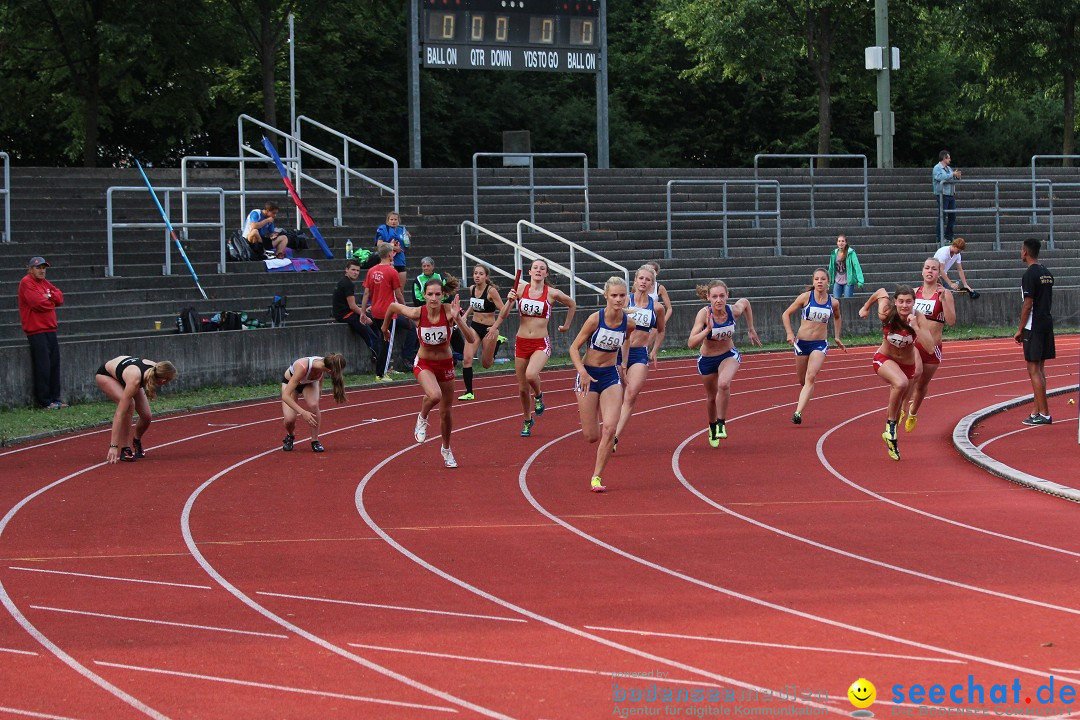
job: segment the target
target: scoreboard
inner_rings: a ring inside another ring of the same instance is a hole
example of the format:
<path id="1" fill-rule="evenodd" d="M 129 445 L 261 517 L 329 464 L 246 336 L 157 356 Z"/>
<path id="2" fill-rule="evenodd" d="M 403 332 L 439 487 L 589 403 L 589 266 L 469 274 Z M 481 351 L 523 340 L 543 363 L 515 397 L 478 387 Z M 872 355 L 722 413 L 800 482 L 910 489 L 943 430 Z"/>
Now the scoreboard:
<path id="1" fill-rule="evenodd" d="M 600 71 L 600 0 L 423 0 L 420 36 L 423 67 L 429 68 L 507 70 L 596 73 Z"/>

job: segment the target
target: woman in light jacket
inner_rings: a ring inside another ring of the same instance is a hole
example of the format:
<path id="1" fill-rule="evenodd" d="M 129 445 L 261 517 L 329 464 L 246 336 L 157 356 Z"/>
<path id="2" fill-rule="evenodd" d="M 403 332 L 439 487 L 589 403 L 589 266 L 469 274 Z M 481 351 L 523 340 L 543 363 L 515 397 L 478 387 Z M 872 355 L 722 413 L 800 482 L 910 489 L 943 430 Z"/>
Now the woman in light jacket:
<path id="1" fill-rule="evenodd" d="M 852 297 L 856 285 L 861 289 L 864 283 L 864 276 L 856 252 L 849 246 L 845 235 L 839 235 L 837 239 L 837 248 L 833 250 L 827 268 L 829 285 L 832 289 L 832 295 L 837 298 L 846 297 Z"/>

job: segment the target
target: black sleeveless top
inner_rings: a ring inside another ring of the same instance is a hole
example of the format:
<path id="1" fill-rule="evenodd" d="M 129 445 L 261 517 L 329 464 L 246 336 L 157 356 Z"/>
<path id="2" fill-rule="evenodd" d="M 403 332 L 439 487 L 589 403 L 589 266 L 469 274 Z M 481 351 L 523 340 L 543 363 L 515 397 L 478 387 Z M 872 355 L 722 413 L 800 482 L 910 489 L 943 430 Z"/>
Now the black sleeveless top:
<path id="1" fill-rule="evenodd" d="M 494 302 L 490 298 L 489 293 L 490 283 L 484 283 L 482 294 L 478 296 L 475 293 L 478 286 L 473 286 L 470 298 L 470 306 L 474 313 L 493 313 L 497 312 L 497 308 Z"/>
<path id="2" fill-rule="evenodd" d="M 118 362 L 112 376 L 122 384 L 124 384 L 123 375 L 127 368 L 134 366 L 138 369 L 140 374 L 139 381 L 139 387 L 143 385 L 146 371 L 154 367 L 154 364 L 145 362 L 140 358 L 129 356 Z"/>

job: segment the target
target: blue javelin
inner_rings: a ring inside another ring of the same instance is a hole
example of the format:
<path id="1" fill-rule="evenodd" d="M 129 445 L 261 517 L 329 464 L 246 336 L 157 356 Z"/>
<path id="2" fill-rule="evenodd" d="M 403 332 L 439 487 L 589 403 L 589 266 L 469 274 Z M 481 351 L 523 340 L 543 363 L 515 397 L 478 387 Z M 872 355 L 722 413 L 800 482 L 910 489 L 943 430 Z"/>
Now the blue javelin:
<path id="1" fill-rule="evenodd" d="M 161 215 L 179 252 L 191 274 L 203 299 L 207 301 L 208 297 L 202 287 L 196 273 L 182 246 L 181 242 L 171 224 L 167 215 L 156 194 L 156 193 L 140 163 L 136 158 L 132 158 L 135 162 L 142 177 L 150 192 L 151 196 Z"/>

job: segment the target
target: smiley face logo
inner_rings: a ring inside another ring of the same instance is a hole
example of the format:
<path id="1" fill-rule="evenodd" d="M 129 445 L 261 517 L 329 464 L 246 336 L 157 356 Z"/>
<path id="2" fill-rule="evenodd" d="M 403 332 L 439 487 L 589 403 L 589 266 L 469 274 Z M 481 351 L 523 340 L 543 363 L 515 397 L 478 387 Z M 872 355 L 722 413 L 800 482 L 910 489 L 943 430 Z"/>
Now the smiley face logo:
<path id="1" fill-rule="evenodd" d="M 876 688 L 871 682 L 863 678 L 860 678 L 848 688 L 848 696 L 849 700 L 854 707 L 862 709 L 867 708 L 875 702 L 876 698 Z"/>

